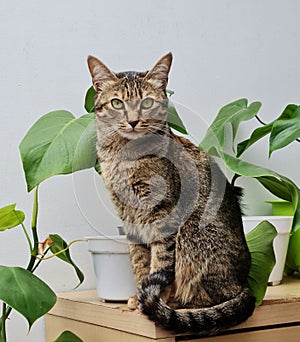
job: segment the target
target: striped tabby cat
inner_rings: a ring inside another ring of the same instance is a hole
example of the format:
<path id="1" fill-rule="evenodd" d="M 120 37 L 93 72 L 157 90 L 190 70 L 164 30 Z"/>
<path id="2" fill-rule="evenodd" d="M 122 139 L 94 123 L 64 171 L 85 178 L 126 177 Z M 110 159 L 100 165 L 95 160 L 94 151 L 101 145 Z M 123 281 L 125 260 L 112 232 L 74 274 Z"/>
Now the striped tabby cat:
<path id="1" fill-rule="evenodd" d="M 173 56 L 169 53 L 160 59 L 150 71 L 114 73 L 100 61 L 94 57 L 88 57 L 88 63 L 96 93 L 95 102 L 97 133 L 97 150 L 103 178 L 110 192 L 130 243 L 130 253 L 132 265 L 138 286 L 137 295 L 131 298 L 128 303 L 129 307 L 138 309 L 156 323 L 167 329 L 177 332 L 195 332 L 202 335 L 212 335 L 244 321 L 252 314 L 255 304 L 255 299 L 247 284 L 247 277 L 250 265 L 250 256 L 243 233 L 238 191 L 232 191 L 224 175 L 210 157 L 185 138 L 177 136 L 171 131 L 167 122 L 168 100 L 166 94 L 166 86 Z"/>

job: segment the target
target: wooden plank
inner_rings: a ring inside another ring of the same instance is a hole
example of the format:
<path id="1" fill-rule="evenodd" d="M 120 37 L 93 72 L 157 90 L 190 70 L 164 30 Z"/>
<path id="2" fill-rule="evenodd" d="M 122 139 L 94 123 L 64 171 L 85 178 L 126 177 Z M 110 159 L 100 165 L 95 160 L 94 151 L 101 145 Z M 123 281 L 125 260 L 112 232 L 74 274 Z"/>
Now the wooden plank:
<path id="1" fill-rule="evenodd" d="M 242 342 L 240 341 L 247 342 L 280 342 L 284 341 L 291 342 L 298 342 L 300 339 L 300 326 L 295 326 L 291 327 L 276 328 L 263 330 L 251 331 L 233 334 L 219 336 L 215 336 L 206 338 L 197 338 L 188 340 L 184 339 L 185 342 Z M 178 342 L 182 341 L 179 336 L 176 340 Z"/>
<path id="2" fill-rule="evenodd" d="M 65 318 L 51 315 L 47 313 L 46 318 L 46 342 L 53 342 L 62 332 L 66 330 L 70 330 L 81 338 L 85 342 L 149 342 L 153 341 L 153 339 L 141 336 L 123 332 L 116 330 L 103 327 L 87 323 L 80 322 Z M 175 342 L 175 338 L 164 338 L 156 340 L 158 342 Z"/>
<path id="3" fill-rule="evenodd" d="M 101 302 L 97 296 L 96 291 L 78 291 L 80 292 L 62 293 L 58 295 L 58 301 L 54 308 L 50 311 L 50 314 L 75 320 L 110 328 L 151 338 L 168 338 L 176 335 L 158 327 L 137 311 L 129 311 L 125 303 L 107 303 Z M 271 287 L 268 288 L 263 305 L 256 309 L 253 315 L 245 322 L 231 329 L 234 331 L 240 331 L 244 329 L 263 327 L 285 323 L 297 323 L 300 319 L 300 277 L 285 278 L 282 285 Z"/>
<path id="4" fill-rule="evenodd" d="M 296 274 L 296 275 L 288 277 L 284 277 L 281 284 L 277 286 L 268 286 L 267 291 L 264 299 L 263 304 L 264 305 L 272 304 L 273 302 L 300 301 L 300 274 Z"/>
<path id="5" fill-rule="evenodd" d="M 75 292 L 59 294 L 57 302 L 53 309 L 49 313 L 52 315 L 73 319 L 77 321 L 82 321 L 93 324 L 136 334 L 143 336 L 155 338 L 165 338 L 175 335 L 170 332 L 164 330 L 158 327 L 138 311 L 132 311 L 128 309 L 126 304 L 122 303 L 103 303 L 97 296 L 96 291 L 82 291 L 80 292 Z"/>

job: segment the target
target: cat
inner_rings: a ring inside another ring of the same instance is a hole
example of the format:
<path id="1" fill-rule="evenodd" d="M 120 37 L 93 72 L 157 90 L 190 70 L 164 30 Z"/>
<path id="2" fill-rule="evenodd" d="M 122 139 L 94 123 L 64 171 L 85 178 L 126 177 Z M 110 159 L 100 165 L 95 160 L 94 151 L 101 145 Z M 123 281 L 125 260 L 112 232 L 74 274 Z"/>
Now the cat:
<path id="1" fill-rule="evenodd" d="M 173 54 L 167 53 L 148 72 L 126 72 L 114 73 L 104 64 L 93 56 L 88 56 L 88 64 L 96 94 L 94 102 L 95 106 L 97 137 L 97 153 L 102 176 L 124 226 L 125 232 L 130 243 L 129 248 L 132 266 L 137 282 L 137 294 L 128 301 L 129 308 L 137 308 L 150 319 L 164 328 L 178 333 L 191 332 L 203 335 L 213 335 L 244 321 L 252 314 L 255 306 L 255 298 L 247 283 L 251 259 L 244 236 L 241 215 L 239 190 L 231 188 L 223 173 L 214 161 L 206 154 L 184 137 L 175 135 L 168 125 L 168 101 L 166 90 Z"/>

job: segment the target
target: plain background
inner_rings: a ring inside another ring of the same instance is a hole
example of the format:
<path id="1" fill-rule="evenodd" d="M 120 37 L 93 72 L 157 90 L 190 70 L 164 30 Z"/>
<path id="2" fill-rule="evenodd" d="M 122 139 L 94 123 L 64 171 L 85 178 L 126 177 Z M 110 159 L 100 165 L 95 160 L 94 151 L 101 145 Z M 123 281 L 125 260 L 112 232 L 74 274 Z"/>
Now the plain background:
<path id="1" fill-rule="evenodd" d="M 0 0 L 1 69 L 0 88 L 1 105 L 0 114 L 0 206 L 16 203 L 27 215 L 26 226 L 30 226 L 32 195 L 27 193 L 18 148 L 19 143 L 27 131 L 41 115 L 55 109 L 66 109 L 78 116 L 84 113 L 83 106 L 84 95 L 91 83 L 85 59 L 90 54 L 95 55 L 116 71 L 149 69 L 167 51 L 173 51 L 174 61 L 170 77 L 169 88 L 175 91 L 173 99 L 178 105 L 183 119 L 195 142 L 199 142 L 207 127 L 221 106 L 238 98 L 247 97 L 250 102 L 260 100 L 263 104 L 261 116 L 267 123 L 279 115 L 287 103 L 300 103 L 300 69 L 299 65 L 300 43 L 299 19 L 300 15 L 300 2 L 296 0 L 217 0 L 111 1 L 92 0 L 76 1 Z M 40 186 L 40 207 L 39 226 L 41 240 L 50 233 L 58 233 L 68 241 L 86 236 L 111 233 L 119 222 L 111 206 L 100 178 L 90 169 L 71 176 L 62 176 L 49 179 Z M 267 141 L 263 140 L 258 147 L 246 153 L 248 160 L 270 167 L 300 183 L 299 170 L 300 166 L 299 147 L 296 142 L 282 152 L 276 152 L 268 161 L 267 152 Z M 28 258 L 27 244 L 20 228 L 0 233 L 0 264 L 26 266 Z M 77 285 L 77 280 L 71 268 L 60 262 L 53 260 L 42 265 L 38 273 L 55 291 L 70 291 Z M 8 323 L 9 341 L 45 341 L 43 318 L 35 324 L 27 337 L 27 322 L 16 313 Z M 272 197 L 253 181 L 244 181 L 239 183 L 245 187 L 246 213 L 251 214 L 267 214 L 271 209 L 262 201 Z M 80 289 L 94 288 L 95 282 L 90 258 L 85 242 L 74 246 L 71 251 L 73 258 L 85 273 L 86 279 Z M 251 128 L 256 127 L 254 123 L 241 126 L 241 133 L 245 139 Z"/>

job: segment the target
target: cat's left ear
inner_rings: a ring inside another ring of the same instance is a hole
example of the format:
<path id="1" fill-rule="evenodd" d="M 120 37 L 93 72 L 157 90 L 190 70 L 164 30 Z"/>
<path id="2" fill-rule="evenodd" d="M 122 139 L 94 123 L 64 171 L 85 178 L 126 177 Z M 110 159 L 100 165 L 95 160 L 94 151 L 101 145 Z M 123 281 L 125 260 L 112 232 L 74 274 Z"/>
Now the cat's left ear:
<path id="1" fill-rule="evenodd" d="M 159 60 L 150 71 L 146 74 L 145 79 L 151 83 L 158 88 L 166 88 L 168 81 L 168 76 L 171 66 L 172 62 L 172 58 L 173 58 L 171 53 L 168 53 Z"/>
<path id="2" fill-rule="evenodd" d="M 95 57 L 89 55 L 88 60 L 88 64 L 94 88 L 97 92 L 103 90 L 103 85 L 105 85 L 105 83 L 113 81 L 117 81 L 117 76 L 102 62 Z"/>

